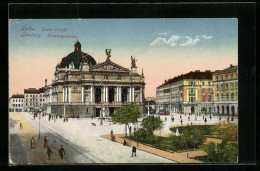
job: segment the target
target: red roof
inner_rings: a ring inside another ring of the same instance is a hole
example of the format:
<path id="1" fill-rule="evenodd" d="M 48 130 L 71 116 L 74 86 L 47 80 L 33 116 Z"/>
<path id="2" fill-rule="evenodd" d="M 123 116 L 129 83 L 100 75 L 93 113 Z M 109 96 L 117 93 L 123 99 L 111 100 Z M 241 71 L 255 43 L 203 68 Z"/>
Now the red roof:
<path id="1" fill-rule="evenodd" d="M 12 95 L 11 99 L 12 98 L 24 98 L 24 95 L 22 94 L 15 94 L 17 95 Z"/>
<path id="2" fill-rule="evenodd" d="M 170 79 L 164 83 L 159 86 L 160 87 L 162 87 L 166 85 L 180 81 L 186 79 L 207 79 L 211 80 L 212 78 L 212 72 L 208 71 L 204 72 L 201 72 L 197 71 L 193 72 L 192 71 L 188 73 L 183 75 L 180 75 L 171 79 Z"/>
<path id="3" fill-rule="evenodd" d="M 27 89 L 24 89 L 24 93 L 40 93 L 40 90 L 34 89 L 29 89 L 31 88 Z"/>

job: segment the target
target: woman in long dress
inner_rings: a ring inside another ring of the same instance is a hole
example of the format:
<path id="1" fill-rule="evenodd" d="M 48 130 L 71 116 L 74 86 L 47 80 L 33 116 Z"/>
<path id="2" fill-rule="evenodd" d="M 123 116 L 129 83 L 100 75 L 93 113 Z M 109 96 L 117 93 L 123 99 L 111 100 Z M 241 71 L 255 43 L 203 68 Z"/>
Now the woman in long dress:
<path id="1" fill-rule="evenodd" d="M 48 148 L 48 140 L 47 135 L 44 140 L 44 148 Z"/>

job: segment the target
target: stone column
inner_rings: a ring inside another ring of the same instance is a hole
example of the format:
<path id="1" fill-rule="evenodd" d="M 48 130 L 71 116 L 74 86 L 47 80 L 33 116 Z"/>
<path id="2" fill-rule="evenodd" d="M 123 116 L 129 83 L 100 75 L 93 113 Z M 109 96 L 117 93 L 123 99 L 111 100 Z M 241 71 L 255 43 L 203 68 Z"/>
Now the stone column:
<path id="1" fill-rule="evenodd" d="M 62 101 L 64 104 L 65 100 L 65 88 L 63 86 L 63 101 Z"/>
<path id="2" fill-rule="evenodd" d="M 116 90 L 116 102 L 119 102 L 119 87 L 117 85 Z"/>
<path id="3" fill-rule="evenodd" d="M 68 102 L 71 102 L 71 87 L 68 87 L 68 95 L 69 93 L 68 98 Z"/>
<path id="4" fill-rule="evenodd" d="M 142 94 L 143 89 L 144 88 L 140 87 L 140 100 L 139 98 L 140 102 L 141 104 L 142 102 L 142 97 L 143 99 Z"/>
<path id="5" fill-rule="evenodd" d="M 132 102 L 135 102 L 135 87 L 132 87 Z"/>
<path id="6" fill-rule="evenodd" d="M 91 85 L 90 96 L 90 101 L 92 104 L 93 100 L 93 85 Z"/>
<path id="7" fill-rule="evenodd" d="M 108 102 L 108 87 L 106 85 L 106 101 L 104 102 Z"/>
<path id="8" fill-rule="evenodd" d="M 104 85 L 103 90 L 103 102 L 105 102 L 105 94 L 106 96 L 105 90 L 106 90 Z"/>
<path id="9" fill-rule="evenodd" d="M 81 89 L 81 94 L 82 100 L 81 100 L 83 104 L 84 102 L 84 86 L 82 86 Z"/>
<path id="10" fill-rule="evenodd" d="M 121 87 L 118 87 L 118 92 L 119 90 L 118 95 L 118 102 L 121 102 L 121 97 L 122 99 L 121 92 Z"/>

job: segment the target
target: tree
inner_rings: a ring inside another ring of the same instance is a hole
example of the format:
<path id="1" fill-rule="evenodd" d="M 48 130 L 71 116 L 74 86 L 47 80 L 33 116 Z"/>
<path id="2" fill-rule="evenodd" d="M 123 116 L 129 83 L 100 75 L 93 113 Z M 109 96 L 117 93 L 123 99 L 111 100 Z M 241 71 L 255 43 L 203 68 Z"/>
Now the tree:
<path id="1" fill-rule="evenodd" d="M 215 124 L 217 125 L 213 127 L 214 133 L 214 134 L 221 135 L 219 136 L 223 139 L 227 139 L 229 141 L 237 141 L 238 137 L 238 125 L 234 123 L 226 122 L 222 122 L 217 124 Z"/>
<path id="2" fill-rule="evenodd" d="M 129 128 L 130 128 L 130 123 L 134 124 L 137 123 L 137 119 L 142 116 L 141 115 L 140 111 L 132 104 L 127 104 L 121 107 L 122 108 L 117 109 L 115 113 L 112 117 L 112 121 L 115 123 L 124 124 Z M 127 130 L 126 132 L 126 137 L 127 135 Z"/>
<path id="3" fill-rule="evenodd" d="M 150 135 L 153 135 L 153 133 L 155 130 L 159 130 L 163 128 L 163 121 L 156 117 L 152 116 L 146 118 L 144 118 L 142 122 L 141 126 L 148 131 Z"/>

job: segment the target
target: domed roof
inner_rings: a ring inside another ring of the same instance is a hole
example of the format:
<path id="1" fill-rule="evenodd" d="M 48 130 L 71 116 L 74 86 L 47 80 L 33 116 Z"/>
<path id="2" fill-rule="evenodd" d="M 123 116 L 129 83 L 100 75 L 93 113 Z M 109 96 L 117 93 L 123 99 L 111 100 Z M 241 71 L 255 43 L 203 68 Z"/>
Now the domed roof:
<path id="1" fill-rule="evenodd" d="M 87 63 L 92 65 L 96 65 L 96 62 L 94 58 L 90 55 L 81 51 L 81 49 L 75 48 L 74 52 L 71 53 L 66 56 L 67 57 L 62 58 L 62 60 L 60 64 L 61 69 L 62 68 L 69 67 L 70 63 L 73 62 L 75 68 L 78 69 L 79 69 L 81 61 L 82 63 L 83 61 L 83 56 L 87 59 L 86 61 Z M 81 44 L 77 41 L 75 45 L 79 45 Z"/>

